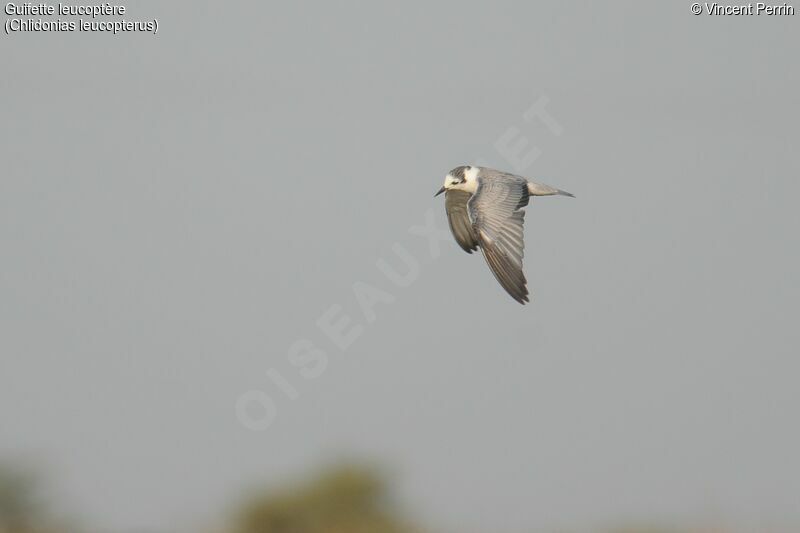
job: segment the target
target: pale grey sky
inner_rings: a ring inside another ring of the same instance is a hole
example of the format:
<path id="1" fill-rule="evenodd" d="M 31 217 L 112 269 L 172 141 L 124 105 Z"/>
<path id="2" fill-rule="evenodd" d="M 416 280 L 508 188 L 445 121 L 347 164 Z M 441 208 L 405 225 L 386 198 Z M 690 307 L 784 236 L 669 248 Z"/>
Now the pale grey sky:
<path id="1" fill-rule="evenodd" d="M 159 19 L 158 34 L 2 34 L 0 90 L 5 104 L 0 139 L 0 456 L 44 461 L 61 499 L 104 531 L 176 531 L 217 513 L 252 483 L 280 481 L 341 455 L 366 456 L 391 467 L 408 507 L 446 531 L 544 531 L 557 526 L 590 527 L 634 519 L 717 520 L 754 527 L 800 521 L 798 290 L 798 158 L 800 17 L 694 17 L 687 2 L 622 2 L 323 4 L 140 1 L 128 4 L 127 19 Z M 410 233 L 432 208 L 438 228 L 446 227 L 442 198 L 432 198 L 449 168 L 477 161 L 523 174 L 574 193 L 578 198 L 543 198 L 528 207 L 526 269 L 534 301 L 520 307 L 494 282 L 480 256 L 467 256 L 450 240 L 433 259 L 425 239 Z M 273 399 L 277 417 L 265 432 L 248 431 L 236 417 L 236 399 L 253 388 Z M 315 324 L 334 303 L 364 327 L 363 334 L 343 352 Z M 396 289 L 374 265 L 380 257 L 399 265 L 391 247 L 398 242 L 419 262 L 419 279 Z M 308 338 L 329 357 L 323 375 L 307 380 L 286 358 L 291 344 Z M 366 323 L 351 289 L 359 281 L 391 293 L 394 303 L 376 305 L 374 322 Z M 524 137 L 539 156 L 520 171 L 495 145 L 505 134 Z M 522 116 L 542 96 L 562 133 Z M 292 401 L 266 372 L 275 370 L 298 395 Z"/>

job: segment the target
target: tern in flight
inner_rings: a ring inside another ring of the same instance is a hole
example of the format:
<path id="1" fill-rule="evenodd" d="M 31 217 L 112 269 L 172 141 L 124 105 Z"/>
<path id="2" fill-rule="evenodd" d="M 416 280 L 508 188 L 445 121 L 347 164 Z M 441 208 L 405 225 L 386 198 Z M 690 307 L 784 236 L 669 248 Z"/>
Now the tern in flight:
<path id="1" fill-rule="evenodd" d="M 446 193 L 445 207 L 451 232 L 457 242 L 468 254 L 480 247 L 486 261 L 501 286 L 518 302 L 524 305 L 529 299 L 522 263 L 524 252 L 523 225 L 525 213 L 522 209 L 529 204 L 529 196 L 543 196 L 560 195 L 574 197 L 571 193 L 542 184 L 535 183 L 523 177 L 484 167 L 460 166 L 448 172 L 442 187 L 436 194 Z"/>

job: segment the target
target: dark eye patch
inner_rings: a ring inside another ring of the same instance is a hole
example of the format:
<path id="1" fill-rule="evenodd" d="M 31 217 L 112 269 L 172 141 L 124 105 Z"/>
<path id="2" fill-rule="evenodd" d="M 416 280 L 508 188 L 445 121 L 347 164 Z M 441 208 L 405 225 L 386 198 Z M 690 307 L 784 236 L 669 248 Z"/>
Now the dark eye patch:
<path id="1" fill-rule="evenodd" d="M 464 183 L 465 179 L 465 173 L 469 167 L 467 166 L 460 166 L 455 168 L 449 173 L 454 177 L 459 178 L 460 182 Z"/>

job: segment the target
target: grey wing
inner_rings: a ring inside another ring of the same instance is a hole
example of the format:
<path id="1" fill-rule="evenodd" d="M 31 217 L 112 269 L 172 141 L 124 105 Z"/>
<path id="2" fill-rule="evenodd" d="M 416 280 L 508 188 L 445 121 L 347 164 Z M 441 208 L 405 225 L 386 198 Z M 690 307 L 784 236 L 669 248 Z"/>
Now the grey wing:
<path id="1" fill-rule="evenodd" d="M 466 252 L 470 254 L 478 248 L 478 240 L 468 213 L 467 203 L 473 194 L 463 191 L 451 189 L 446 192 L 446 197 L 445 206 L 448 220 L 451 231 L 456 241 Z"/>
<path id="2" fill-rule="evenodd" d="M 524 180 L 480 180 L 478 188 L 468 204 L 468 211 L 484 257 L 497 280 L 506 291 L 517 301 L 522 304 L 529 301 L 526 281 L 522 267 L 524 252 L 523 226 L 525 213 L 522 209 L 528 204 L 529 194 Z"/>

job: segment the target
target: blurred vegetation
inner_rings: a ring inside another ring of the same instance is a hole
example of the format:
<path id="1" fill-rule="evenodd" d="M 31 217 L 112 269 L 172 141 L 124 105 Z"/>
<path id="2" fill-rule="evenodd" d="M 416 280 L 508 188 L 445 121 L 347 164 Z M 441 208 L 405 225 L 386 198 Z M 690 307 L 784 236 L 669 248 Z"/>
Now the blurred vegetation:
<path id="1" fill-rule="evenodd" d="M 234 519 L 234 533 L 408 533 L 420 531 L 402 519 L 393 506 L 385 481 L 374 470 L 352 465 L 331 468 L 314 479 L 300 485 L 279 491 L 270 491 L 250 498 L 238 511 Z"/>
<path id="2" fill-rule="evenodd" d="M 17 467 L 0 464 L 0 533 L 32 533 L 42 531 L 41 524 L 42 511 L 38 495 L 36 478 L 32 473 Z"/>
<path id="3" fill-rule="evenodd" d="M 220 528 L 204 530 L 228 533 L 420 533 L 423 529 L 404 516 L 394 502 L 387 481 L 376 470 L 352 463 L 329 468 L 304 481 L 254 493 L 243 503 L 234 507 L 230 520 Z M 61 518 L 56 520 L 40 494 L 39 478 L 28 469 L 0 462 L 0 533 L 68 533 L 86 529 L 70 525 Z M 606 533 L 726 533 L 747 531 L 740 528 L 729 529 L 717 527 L 685 527 L 661 528 L 653 526 L 640 525 L 627 527 L 600 529 Z M 800 531 L 800 529 L 769 529 L 771 533 Z"/>

